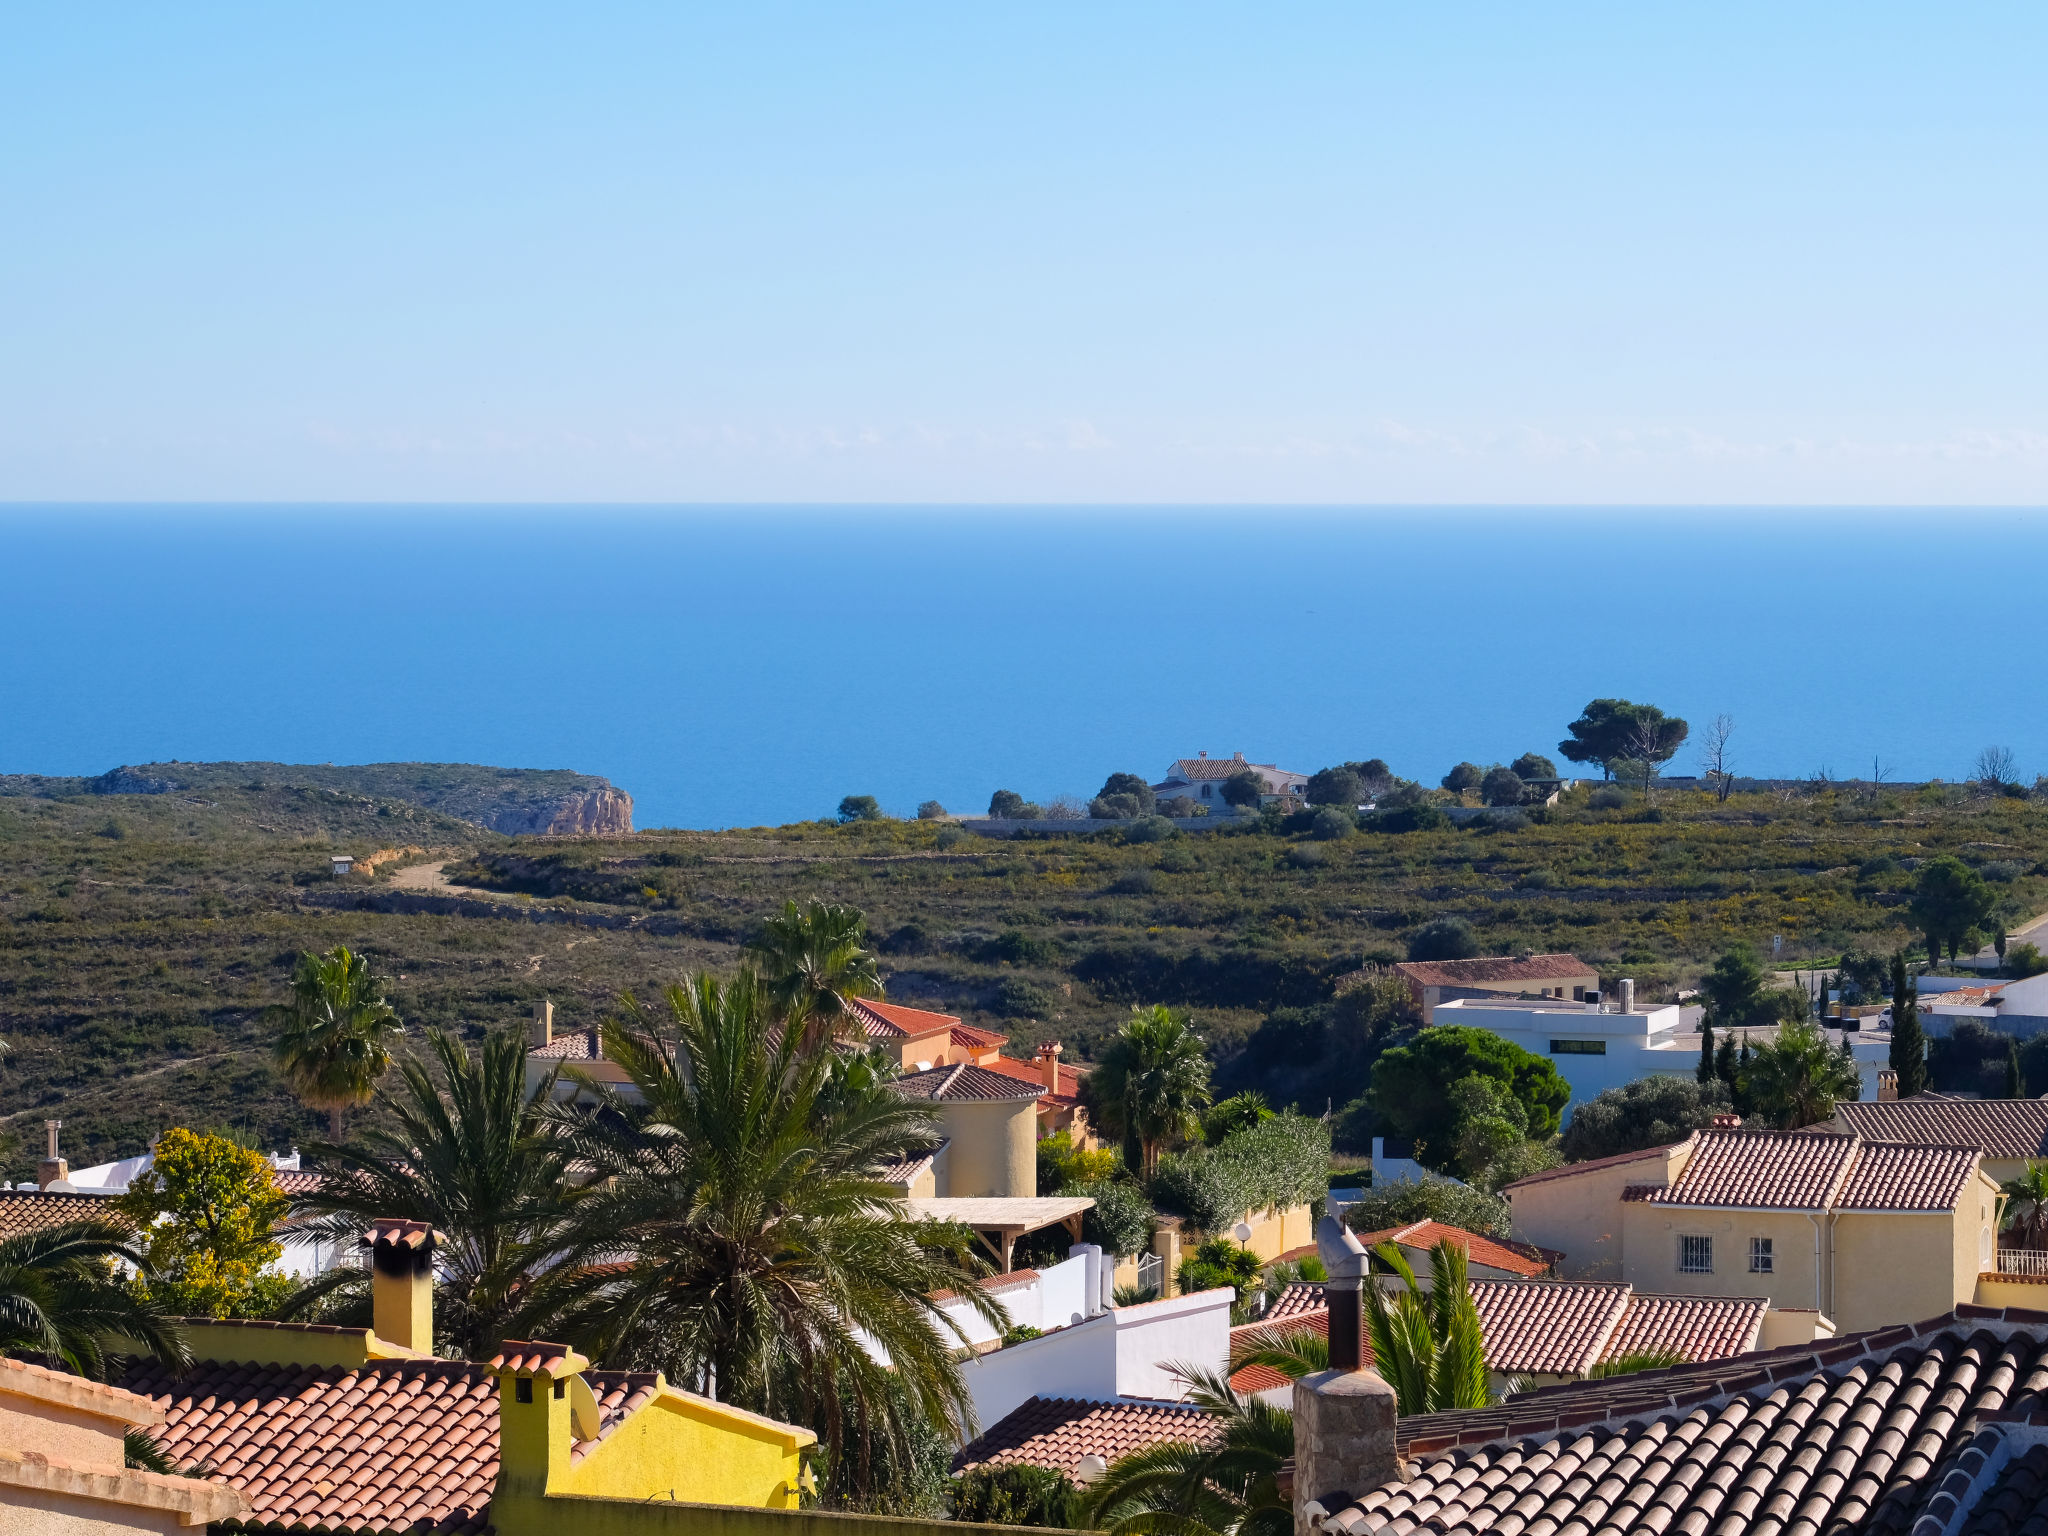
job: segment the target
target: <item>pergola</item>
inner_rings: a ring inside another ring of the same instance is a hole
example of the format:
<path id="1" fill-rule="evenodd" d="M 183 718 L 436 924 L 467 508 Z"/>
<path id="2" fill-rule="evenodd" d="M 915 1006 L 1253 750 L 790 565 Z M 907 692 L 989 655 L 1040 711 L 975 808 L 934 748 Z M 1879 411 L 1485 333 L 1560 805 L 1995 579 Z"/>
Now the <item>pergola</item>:
<path id="1" fill-rule="evenodd" d="M 915 1218 L 959 1223 L 970 1228 L 1000 1263 L 1004 1273 L 1011 1271 L 1013 1249 L 1018 1239 L 1032 1232 L 1057 1225 L 1065 1225 L 1075 1243 L 1081 1241 L 1083 1214 L 1096 1203 L 1089 1197 L 912 1197 L 905 1202 Z"/>

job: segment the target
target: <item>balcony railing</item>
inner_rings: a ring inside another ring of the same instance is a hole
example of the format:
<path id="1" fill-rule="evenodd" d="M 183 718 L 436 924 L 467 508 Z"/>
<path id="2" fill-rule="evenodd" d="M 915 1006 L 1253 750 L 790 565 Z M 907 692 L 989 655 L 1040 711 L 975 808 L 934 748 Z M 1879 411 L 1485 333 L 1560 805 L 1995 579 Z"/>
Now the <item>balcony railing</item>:
<path id="1" fill-rule="evenodd" d="M 2030 1276 L 2048 1276 L 2048 1250 L 2031 1249 L 2001 1248 L 1997 1254 L 1997 1273 Z"/>

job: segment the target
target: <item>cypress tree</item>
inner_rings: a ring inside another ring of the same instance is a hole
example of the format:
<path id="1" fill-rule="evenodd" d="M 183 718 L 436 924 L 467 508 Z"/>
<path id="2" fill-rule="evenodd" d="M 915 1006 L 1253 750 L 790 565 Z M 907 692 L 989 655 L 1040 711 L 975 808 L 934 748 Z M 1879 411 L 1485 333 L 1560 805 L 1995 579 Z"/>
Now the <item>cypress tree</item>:
<path id="1" fill-rule="evenodd" d="M 1716 1078 L 1714 1033 L 1710 1022 L 1703 1022 L 1702 1026 L 1700 1059 L 1696 1071 L 1696 1080 L 1703 1085 L 1711 1084 Z"/>
<path id="2" fill-rule="evenodd" d="M 1893 999 L 1891 1040 L 1889 1064 L 1897 1079 L 1897 1096 L 1902 1100 L 1923 1092 L 1927 1082 L 1926 1047 L 1919 1021 L 1915 996 L 1906 966 L 1905 955 L 1902 951 L 1894 955 L 1892 967 Z"/>
<path id="3" fill-rule="evenodd" d="M 2005 1089 L 2004 1096 L 2008 1099 L 2017 1099 L 2023 1097 L 2021 1068 L 2015 1039 L 2008 1037 L 2008 1049 L 2005 1074 Z"/>

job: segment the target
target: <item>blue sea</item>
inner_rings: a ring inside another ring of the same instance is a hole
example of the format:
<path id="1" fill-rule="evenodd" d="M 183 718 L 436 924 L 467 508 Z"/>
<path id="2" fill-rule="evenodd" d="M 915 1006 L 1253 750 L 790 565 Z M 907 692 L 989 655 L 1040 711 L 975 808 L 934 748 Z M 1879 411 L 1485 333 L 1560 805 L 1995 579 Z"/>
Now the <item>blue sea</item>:
<path id="1" fill-rule="evenodd" d="M 1089 796 L 1113 770 L 1158 776 L 1173 758 L 1204 751 L 1303 769 L 1373 756 L 1429 783 L 1460 759 L 1485 764 L 1555 747 L 1581 706 L 1598 695 L 1652 702 L 1695 723 L 1731 715 L 1733 767 L 1760 776 L 1964 777 L 1984 745 L 2012 747 L 2024 777 L 2048 771 L 2048 715 L 2036 675 L 2048 638 L 2048 517 L 2006 512 L 1475 509 L 463 508 L 14 508 L 0 514 L 0 771 L 83 774 L 148 760 L 461 761 L 599 773 L 633 794 L 639 826 L 725 827 L 829 816 L 843 794 L 868 793 L 902 816 L 927 799 L 978 812 L 994 789 Z M 1697 771 L 1688 747 L 1668 771 Z"/>

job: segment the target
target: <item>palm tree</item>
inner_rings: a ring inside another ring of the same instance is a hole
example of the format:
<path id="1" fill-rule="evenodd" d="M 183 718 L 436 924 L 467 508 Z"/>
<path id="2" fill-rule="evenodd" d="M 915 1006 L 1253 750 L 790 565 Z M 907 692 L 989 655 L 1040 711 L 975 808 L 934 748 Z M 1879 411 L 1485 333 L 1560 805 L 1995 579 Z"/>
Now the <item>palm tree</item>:
<path id="1" fill-rule="evenodd" d="M 968 1235 L 916 1224 L 878 1176 L 885 1165 L 937 1143 L 935 1111 L 785 1027 L 753 973 L 744 970 L 728 982 L 704 973 L 666 991 L 666 1020 L 628 999 L 604 1031 L 605 1051 L 638 1091 L 638 1103 L 599 1086 L 599 1108 L 555 1107 L 567 1143 L 595 1179 L 578 1207 L 573 1258 L 535 1284 L 535 1305 L 558 1313 L 560 1334 L 613 1364 L 658 1369 L 744 1408 L 813 1424 L 829 1446 L 833 1495 L 866 1493 L 869 1444 L 906 1445 L 908 1414 L 963 1440 L 971 1432 L 972 1408 L 954 1354 L 966 1342 L 931 1297 L 948 1290 L 999 1330 L 1006 1320 L 975 1280 Z M 879 1365 L 864 1344 L 871 1343 L 891 1364 Z"/>
<path id="2" fill-rule="evenodd" d="M 345 1144 L 309 1146 L 324 1175 L 320 1188 L 298 1200 L 304 1227 L 338 1243 L 353 1245 L 370 1219 L 425 1220 L 444 1235 L 436 1258 L 441 1277 L 436 1323 L 444 1341 L 472 1359 L 490 1358 L 520 1313 L 522 1329 L 538 1321 L 526 1310 L 531 1292 L 525 1282 L 558 1263 L 566 1249 L 573 1194 L 566 1179 L 568 1155 L 549 1114 L 556 1078 L 552 1072 L 529 1092 L 526 1082 L 527 1042 L 516 1030 L 491 1035 L 474 1058 L 454 1036 L 433 1030 L 427 1040 L 440 1076 L 413 1060 L 399 1063 L 400 1090 L 386 1101 L 388 1118 Z M 367 1275 L 345 1268 L 316 1281 L 288 1304 L 293 1313 L 335 1304 L 335 1290 L 364 1290 Z"/>
<path id="3" fill-rule="evenodd" d="M 1233 1342 L 1228 1359 L 1228 1370 L 1232 1375 L 1249 1366 L 1260 1366 L 1274 1370 L 1293 1381 L 1331 1368 L 1328 1335 L 1309 1328 L 1290 1329 L 1276 1324 L 1247 1334 Z"/>
<path id="4" fill-rule="evenodd" d="M 816 1029 L 838 1031 L 853 999 L 881 997 L 883 988 L 875 957 L 867 948 L 863 913 L 850 906 L 789 900 L 746 948 L 747 957 L 757 968 L 774 1009 L 792 1020 L 814 1020 Z"/>
<path id="5" fill-rule="evenodd" d="M 1485 1359 L 1483 1334 L 1469 1285 L 1466 1250 L 1444 1239 L 1430 1249 L 1432 1283 L 1425 1291 L 1397 1245 L 1385 1241 L 1371 1249 L 1374 1260 L 1402 1279 L 1404 1290 L 1392 1297 L 1377 1284 L 1366 1284 L 1363 1295 L 1375 1369 L 1396 1391 L 1398 1413 L 1404 1416 L 1482 1407 L 1493 1401 Z"/>
<path id="6" fill-rule="evenodd" d="M 1127 1167 L 1149 1180 L 1156 1169 L 1160 1152 L 1169 1142 L 1199 1135 L 1201 1111 L 1210 1104 L 1210 1065 L 1201 1040 L 1187 1019 L 1162 1004 L 1136 1011 L 1084 1081 L 1092 1119 L 1108 1134 L 1122 1139 Z"/>
<path id="7" fill-rule="evenodd" d="M 113 1266 L 118 1262 L 146 1269 L 146 1255 L 132 1228 L 92 1219 L 0 1238 L 0 1355 L 31 1353 L 55 1357 L 81 1375 L 103 1379 L 109 1353 L 133 1343 L 166 1364 L 182 1367 L 192 1359 L 180 1324 L 141 1288 L 123 1284 Z"/>
<path id="8" fill-rule="evenodd" d="M 1748 1086 L 1754 1112 L 1773 1121 L 1782 1130 L 1792 1130 L 1830 1118 L 1839 1099 L 1853 1099 L 1859 1091 L 1859 1077 L 1852 1057 L 1829 1044 L 1821 1031 L 1806 1019 L 1795 1019 L 1780 1025 L 1776 1038 L 1759 1048 L 1750 1062 Z"/>
<path id="9" fill-rule="evenodd" d="M 1085 1524 L 1121 1536 L 1286 1536 L 1294 1529 L 1291 1500 L 1280 1492 L 1279 1476 L 1283 1463 L 1294 1455 L 1293 1421 L 1290 1412 L 1235 1392 L 1224 1375 L 1193 1367 L 1175 1368 L 1192 1387 L 1188 1399 L 1220 1422 L 1217 1442 L 1200 1446 L 1188 1441 L 1159 1442 L 1119 1458 L 1083 1497 Z"/>
<path id="10" fill-rule="evenodd" d="M 294 1093 L 309 1107 L 328 1112 L 331 1140 L 340 1141 L 345 1109 L 368 1102 L 377 1080 L 390 1066 L 392 1041 L 403 1030 L 395 1012 L 382 996 L 380 979 L 371 974 L 367 958 L 339 945 L 322 955 L 302 954 L 294 972 L 292 1001 L 271 1011 L 280 1029 L 273 1047 L 276 1063 Z"/>
<path id="11" fill-rule="evenodd" d="M 2048 1162 L 2034 1161 L 2021 1174 L 2001 1185 L 2000 1193 L 2006 1232 L 2012 1234 L 2013 1246 L 2031 1249 L 2048 1248 Z"/>

